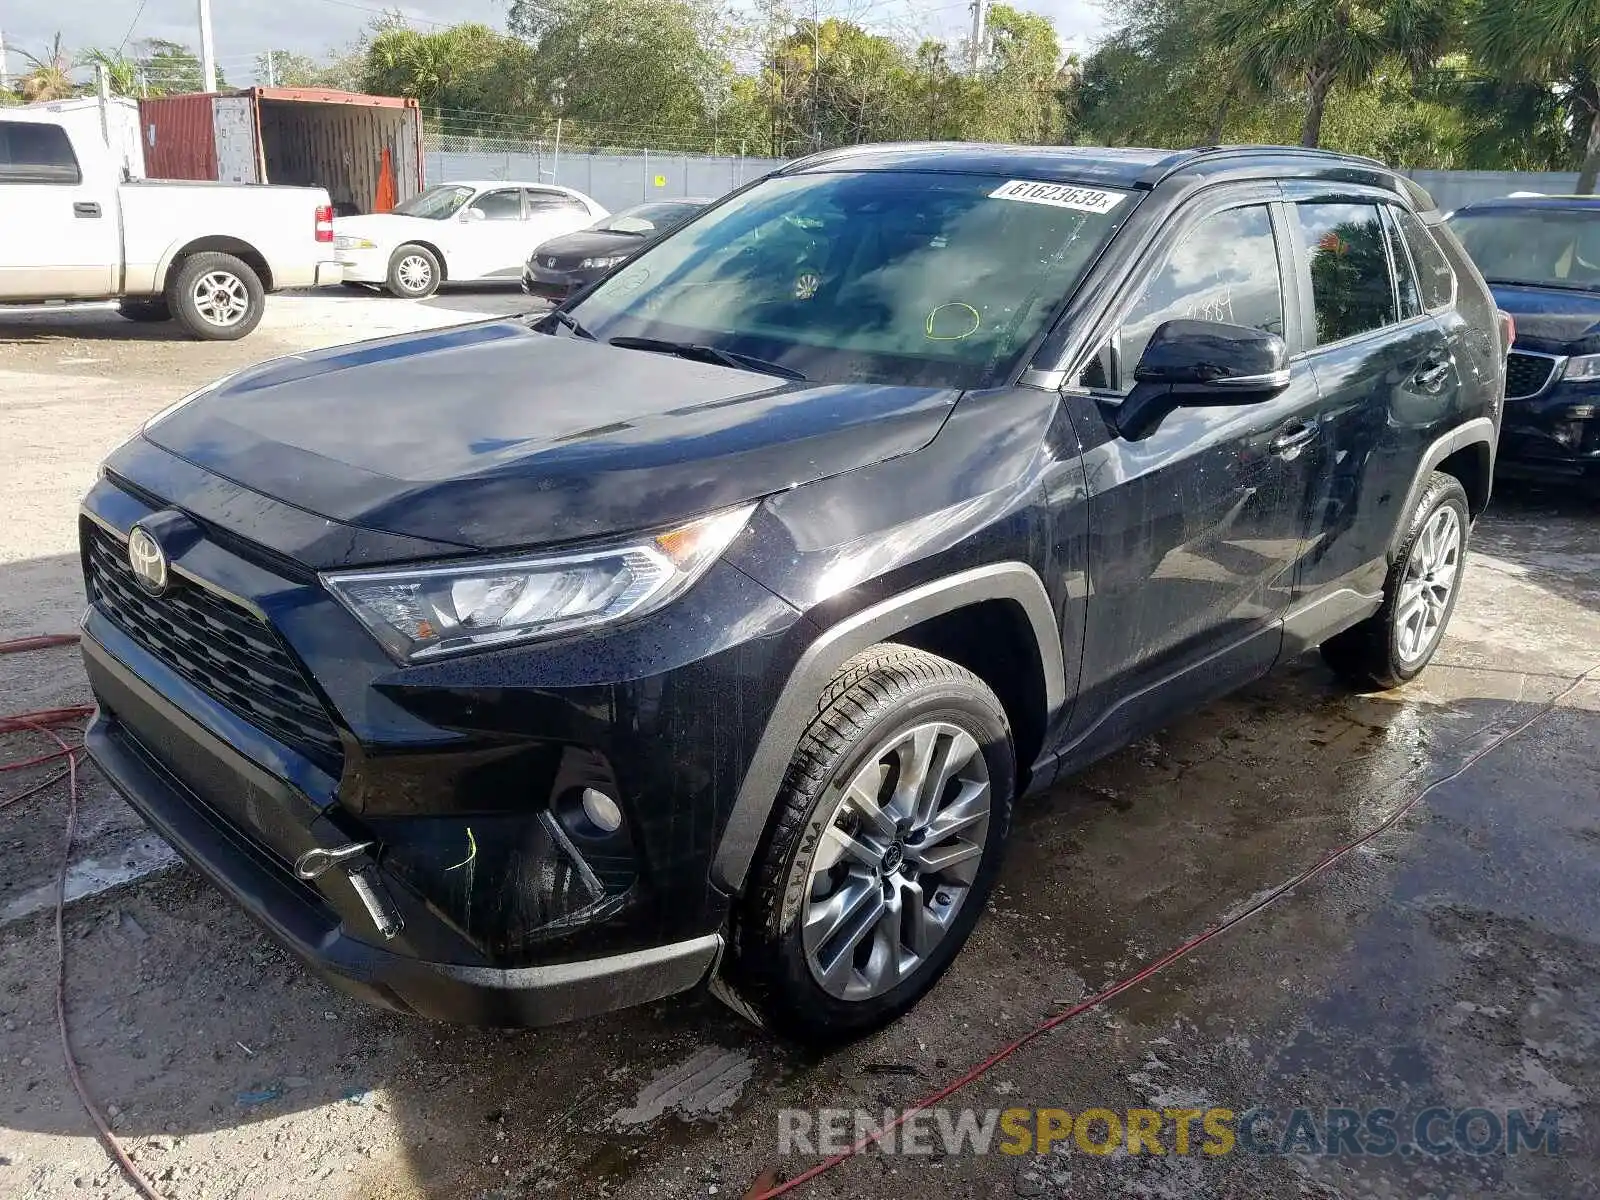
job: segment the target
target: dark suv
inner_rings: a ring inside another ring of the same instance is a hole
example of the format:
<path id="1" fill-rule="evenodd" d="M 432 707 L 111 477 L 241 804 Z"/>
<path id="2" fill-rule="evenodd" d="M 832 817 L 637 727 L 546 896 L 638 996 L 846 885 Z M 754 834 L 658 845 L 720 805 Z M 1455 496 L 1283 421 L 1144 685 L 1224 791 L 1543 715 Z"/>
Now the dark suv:
<path id="1" fill-rule="evenodd" d="M 563 310 L 299 355 L 242 371 L 161 414 L 111 457 L 84 506 L 85 660 L 99 706 L 87 743 L 116 787 L 201 871 L 339 986 L 427 1017 L 539 1024 L 650 1000 L 706 983 L 749 1016 L 806 1039 L 845 1038 L 901 1014 L 939 977 L 970 933 L 998 872 L 1013 801 L 1312 646 L 1362 687 L 1397 686 L 1427 665 L 1455 605 L 1471 523 L 1489 498 L 1506 348 L 1489 293 L 1422 191 L 1376 163 L 1290 149 L 1153 151 L 922 145 L 865 147 L 807 157 L 736 193 L 633 258 Z"/>
<path id="2" fill-rule="evenodd" d="M 1499 308 L 1515 318 L 1515 343 L 1508 362 L 1504 429 L 1497 464 L 1500 475 L 1553 483 L 1573 482 L 1600 489 L 1600 197 L 1510 197 L 1468 205 L 1449 216 L 1450 226 L 1486 278 Z"/>

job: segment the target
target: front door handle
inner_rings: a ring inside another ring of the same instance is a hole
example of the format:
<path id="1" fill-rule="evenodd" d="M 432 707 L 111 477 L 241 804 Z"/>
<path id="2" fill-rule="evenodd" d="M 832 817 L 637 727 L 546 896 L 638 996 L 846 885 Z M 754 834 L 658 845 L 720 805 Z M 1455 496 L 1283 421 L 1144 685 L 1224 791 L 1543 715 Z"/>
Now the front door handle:
<path id="1" fill-rule="evenodd" d="M 1441 361 L 1430 359 L 1430 364 L 1413 377 L 1414 383 L 1426 393 L 1437 393 L 1442 389 L 1455 365 L 1452 357 L 1447 357 Z"/>
<path id="2" fill-rule="evenodd" d="M 102 216 L 101 204 L 95 202 L 73 202 L 74 217 L 84 219 L 96 219 Z"/>
<path id="3" fill-rule="evenodd" d="M 1269 448 L 1274 455 L 1290 458 L 1297 456 L 1300 450 L 1318 435 L 1319 426 L 1313 421 L 1296 421 L 1280 432 L 1270 443 Z"/>

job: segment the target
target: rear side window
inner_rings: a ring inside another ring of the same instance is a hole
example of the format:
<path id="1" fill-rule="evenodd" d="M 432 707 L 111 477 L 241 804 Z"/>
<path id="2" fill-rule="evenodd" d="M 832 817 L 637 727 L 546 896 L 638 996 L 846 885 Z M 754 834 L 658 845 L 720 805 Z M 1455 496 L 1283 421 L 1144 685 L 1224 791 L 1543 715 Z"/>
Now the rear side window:
<path id="1" fill-rule="evenodd" d="M 75 185 L 81 183 L 81 172 L 66 132 L 60 126 L 27 122 L 0 122 L 0 183 Z"/>
<path id="2" fill-rule="evenodd" d="M 1397 318 L 1394 284 L 1378 205 L 1312 202 L 1296 205 L 1310 264 L 1318 346 L 1333 343 L 1394 323 Z"/>
<path id="3" fill-rule="evenodd" d="M 1406 247 L 1394 223 L 1398 214 L 1396 209 L 1386 205 L 1383 209 L 1385 216 L 1384 222 L 1396 279 L 1400 319 L 1405 320 L 1419 316 L 1424 309 L 1414 268 Z"/>
<path id="4" fill-rule="evenodd" d="M 1276 243 L 1268 208 L 1260 205 L 1225 211 L 1206 218 L 1192 230 L 1149 284 L 1122 327 L 1119 348 L 1123 385 L 1131 386 L 1133 370 L 1157 327 L 1173 319 L 1197 319 L 1224 322 L 1282 334 L 1284 330 L 1282 289 Z"/>
<path id="5" fill-rule="evenodd" d="M 530 216 L 562 212 L 574 212 L 587 215 L 588 209 L 582 202 L 573 197 L 563 194 L 529 189 L 525 191 L 527 205 Z"/>
<path id="6" fill-rule="evenodd" d="M 1446 257 L 1425 225 L 1412 213 L 1397 209 L 1394 216 L 1415 263 L 1419 286 L 1424 306 L 1431 311 L 1450 307 L 1454 303 L 1456 288 L 1455 276 Z"/>

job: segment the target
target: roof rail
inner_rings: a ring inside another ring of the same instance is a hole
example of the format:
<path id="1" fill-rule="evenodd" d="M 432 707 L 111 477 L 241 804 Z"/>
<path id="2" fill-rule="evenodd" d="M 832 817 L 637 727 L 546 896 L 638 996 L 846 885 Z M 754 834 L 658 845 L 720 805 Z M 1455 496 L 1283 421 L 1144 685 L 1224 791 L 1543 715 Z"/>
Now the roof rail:
<path id="1" fill-rule="evenodd" d="M 1177 151 L 1152 166 L 1138 181 L 1141 186 L 1152 187 L 1183 167 L 1202 160 L 1230 157 L 1252 157 L 1260 155 L 1289 155 L 1319 158 L 1335 161 L 1356 162 L 1397 174 L 1396 170 L 1380 160 L 1366 156 L 1344 153 L 1325 149 L 1294 146 L 1248 144 L 1244 145 L 1210 145 L 1193 147 Z"/>

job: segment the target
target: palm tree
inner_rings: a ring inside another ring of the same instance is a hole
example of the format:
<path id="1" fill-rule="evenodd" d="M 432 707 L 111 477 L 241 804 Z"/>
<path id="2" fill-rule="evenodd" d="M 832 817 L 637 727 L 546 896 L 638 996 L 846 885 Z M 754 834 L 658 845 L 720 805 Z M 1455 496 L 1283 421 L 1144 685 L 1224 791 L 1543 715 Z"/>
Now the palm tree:
<path id="1" fill-rule="evenodd" d="M 25 51 L 20 52 L 33 68 L 18 82 L 17 89 L 25 101 L 32 103 L 64 99 L 72 95 L 75 89 L 69 75 L 71 62 L 64 48 L 61 32 L 57 32 L 50 52 L 41 58 Z"/>
<path id="2" fill-rule="evenodd" d="M 139 64 L 119 51 L 112 51 L 96 48 L 83 52 L 78 61 L 78 65 L 104 68 L 107 74 L 111 94 L 127 97 L 136 97 L 139 93 Z"/>
<path id="3" fill-rule="evenodd" d="M 1600 171 L 1600 4 L 1600 0 L 1484 0 L 1468 18 L 1468 44 L 1486 68 L 1513 81 L 1533 83 L 1551 89 L 1563 98 L 1572 114 L 1575 131 L 1587 127 L 1578 191 L 1593 194 Z"/>
<path id="4" fill-rule="evenodd" d="M 1225 49 L 1232 53 L 1242 75 L 1264 91 L 1275 83 L 1304 87 L 1308 101 L 1300 142 L 1307 147 L 1319 146 L 1324 112 L 1329 95 L 1337 85 L 1357 85 L 1367 82 L 1387 61 L 1397 59 L 1415 74 L 1429 66 L 1448 46 L 1452 32 L 1452 0 L 1226 0 L 1215 19 L 1215 33 Z"/>

